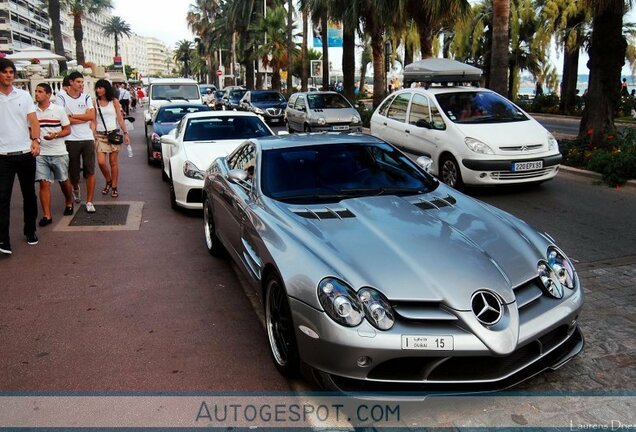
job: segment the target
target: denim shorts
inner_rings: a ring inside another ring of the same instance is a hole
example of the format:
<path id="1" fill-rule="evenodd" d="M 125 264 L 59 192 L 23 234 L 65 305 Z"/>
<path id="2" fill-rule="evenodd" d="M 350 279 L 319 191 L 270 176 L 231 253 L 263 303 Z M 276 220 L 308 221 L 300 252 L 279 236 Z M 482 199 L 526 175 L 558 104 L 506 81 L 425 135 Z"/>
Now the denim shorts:
<path id="1" fill-rule="evenodd" d="M 45 180 L 51 182 L 59 181 L 62 182 L 68 180 L 69 157 L 68 155 L 46 156 L 39 155 L 36 159 L 36 174 L 35 179 L 36 181 Z"/>

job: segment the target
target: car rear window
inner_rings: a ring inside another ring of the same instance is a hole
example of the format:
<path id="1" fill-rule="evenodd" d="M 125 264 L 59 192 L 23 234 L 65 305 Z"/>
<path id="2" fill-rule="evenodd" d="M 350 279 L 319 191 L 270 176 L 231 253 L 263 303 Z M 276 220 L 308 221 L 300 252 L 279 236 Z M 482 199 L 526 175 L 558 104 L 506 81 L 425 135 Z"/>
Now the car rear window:
<path id="1" fill-rule="evenodd" d="M 218 117 L 207 117 L 190 119 L 186 127 L 184 141 L 206 141 L 225 140 L 244 139 L 268 136 L 272 136 L 271 132 L 259 117 L 243 116 L 220 116 Z"/>

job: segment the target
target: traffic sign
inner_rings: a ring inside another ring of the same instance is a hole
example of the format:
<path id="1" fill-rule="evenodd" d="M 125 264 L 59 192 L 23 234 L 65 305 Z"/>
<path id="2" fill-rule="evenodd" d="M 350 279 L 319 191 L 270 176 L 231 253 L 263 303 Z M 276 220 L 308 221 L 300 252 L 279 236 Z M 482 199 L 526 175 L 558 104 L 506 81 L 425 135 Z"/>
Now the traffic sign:
<path id="1" fill-rule="evenodd" d="M 218 69 L 216 73 L 218 77 L 222 76 L 223 73 L 221 69 Z"/>

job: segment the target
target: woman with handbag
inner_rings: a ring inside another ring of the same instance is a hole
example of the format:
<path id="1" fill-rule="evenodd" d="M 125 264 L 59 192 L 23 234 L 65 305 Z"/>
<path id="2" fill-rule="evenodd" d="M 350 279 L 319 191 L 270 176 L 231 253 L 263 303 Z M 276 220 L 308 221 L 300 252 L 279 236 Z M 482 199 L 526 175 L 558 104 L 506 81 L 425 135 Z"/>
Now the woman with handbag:
<path id="1" fill-rule="evenodd" d="M 110 192 L 112 197 L 118 197 L 118 179 L 119 175 L 118 158 L 121 145 L 130 143 L 128 134 L 124 120 L 120 103 L 115 96 L 115 92 L 110 82 L 104 79 L 100 79 L 95 84 L 95 108 L 97 113 L 95 125 L 95 136 L 97 151 L 97 158 L 99 167 L 106 181 L 106 185 L 102 191 L 103 196 Z M 108 166 L 106 161 L 108 155 Z"/>

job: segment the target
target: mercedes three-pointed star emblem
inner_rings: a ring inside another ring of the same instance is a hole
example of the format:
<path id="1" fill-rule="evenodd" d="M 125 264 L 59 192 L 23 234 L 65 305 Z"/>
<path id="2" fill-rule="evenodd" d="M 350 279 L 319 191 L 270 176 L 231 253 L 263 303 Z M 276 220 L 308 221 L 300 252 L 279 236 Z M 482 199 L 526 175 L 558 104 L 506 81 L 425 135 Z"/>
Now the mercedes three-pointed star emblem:
<path id="1" fill-rule="evenodd" d="M 474 293 L 471 300 L 471 304 L 472 310 L 479 322 L 486 326 L 491 326 L 497 324 L 503 316 L 503 306 L 498 296 L 491 292 L 485 290 L 481 290 Z"/>

